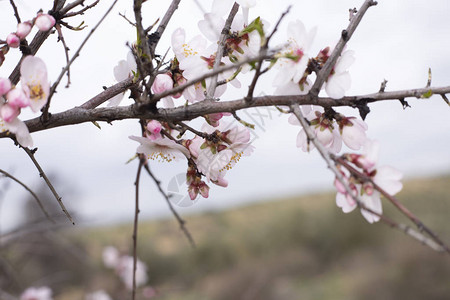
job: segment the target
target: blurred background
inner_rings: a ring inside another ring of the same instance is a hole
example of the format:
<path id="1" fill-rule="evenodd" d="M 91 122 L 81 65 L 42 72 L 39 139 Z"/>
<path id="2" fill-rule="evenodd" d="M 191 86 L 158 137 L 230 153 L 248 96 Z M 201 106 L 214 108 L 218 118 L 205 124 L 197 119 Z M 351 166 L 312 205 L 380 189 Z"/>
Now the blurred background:
<path id="1" fill-rule="evenodd" d="M 184 180 L 186 163 L 152 164 L 151 168 L 167 190 L 174 194 L 173 202 L 180 214 L 188 219 L 188 226 L 198 244 L 198 249 L 192 251 L 171 217 L 167 205 L 149 178 L 143 177 L 140 218 L 149 222 L 141 224 L 139 256 L 148 264 L 149 281 L 163 299 L 295 299 L 299 298 L 330 299 L 386 299 L 403 296 L 418 299 L 446 299 L 450 280 L 448 258 L 438 255 L 386 227 L 366 224 L 359 214 L 344 215 L 334 204 L 334 193 L 320 194 L 332 189 L 333 177 L 317 154 L 302 152 L 294 146 L 299 127 L 287 125 L 287 117 L 269 107 L 239 113 L 240 117 L 257 126 L 251 135 L 256 152 L 242 160 L 226 175 L 230 183 L 228 189 L 212 186 L 209 199 L 188 200 Z M 56 225 L 47 225 L 24 189 L 8 179 L 0 178 L 0 229 L 2 245 L 2 289 L 6 286 L 16 293 L 27 285 L 50 284 L 62 299 L 81 299 L 82 291 L 100 288 L 114 290 L 116 277 L 102 266 L 100 254 L 104 246 L 112 245 L 129 254 L 131 242 L 131 224 L 134 213 L 134 182 L 137 162 L 125 164 L 134 154 L 137 145 L 127 136 L 140 134 L 137 121 L 129 120 L 101 125 L 101 131 L 90 123 L 33 133 L 37 159 L 49 175 L 67 207 L 75 216 L 76 228 L 66 229 L 67 223 L 56 206 L 53 214 L 62 221 Z M 442 0 L 429 3 L 402 0 L 381 2 L 369 10 L 347 47 L 355 51 L 356 61 L 350 69 L 352 87 L 348 95 L 377 92 L 383 79 L 388 79 L 387 91 L 422 87 L 426 85 L 429 67 L 433 73 L 433 86 L 444 86 L 450 83 L 448 54 L 450 27 L 446 25 L 450 2 Z M 410 108 L 404 110 L 397 101 L 373 104 L 366 120 L 369 126 L 368 136 L 381 142 L 380 165 L 389 164 L 404 172 L 407 184 L 400 197 L 448 242 L 449 183 L 450 109 L 439 96 L 428 99 L 409 99 Z M 86 46 L 72 68 L 72 86 L 64 90 L 64 79 L 53 102 L 53 112 L 58 112 L 81 104 L 114 83 L 113 68 L 129 52 L 125 44 L 135 41 L 135 31 L 118 13 L 134 18 L 130 2 L 122 0 Z M 290 20 L 300 19 L 308 29 L 317 26 L 318 30 L 311 54 L 334 44 L 348 23 L 348 9 L 360 6 L 363 1 L 277 1 L 261 0 L 249 17 L 261 16 L 273 25 L 289 4 L 294 5 L 273 41 L 273 45 L 284 42 L 287 25 Z M 27 156 L 6 139 L 0 139 L 0 168 L 9 172 L 43 195 L 48 192 Z M 162 55 L 170 46 L 170 34 L 177 27 L 185 28 L 188 40 L 198 34 L 197 22 L 210 7 L 210 1 L 182 1 L 158 48 Z M 95 25 L 111 2 L 101 1 L 91 12 L 70 21 L 75 26 L 83 21 L 90 27 L 82 32 L 63 31 L 73 54 L 89 29 Z M 48 62 L 49 78 L 54 81 L 65 63 L 62 47 L 54 34 L 37 54 Z M 23 20 L 31 19 L 39 8 L 50 9 L 53 1 L 33 1 L 15 0 Z M 3 0 L 0 4 L 0 37 L 16 29 L 9 1 Z M 148 26 L 164 13 L 170 1 L 148 1 L 144 6 L 144 20 Z M 18 51 L 11 51 L 0 71 L 0 76 L 8 77 L 19 56 Z M 256 94 L 271 94 L 273 74 L 269 74 L 258 84 Z M 239 99 L 242 91 L 229 88 L 223 100 Z M 342 109 L 344 113 L 357 116 L 357 111 Z M 54 200 L 50 197 L 45 207 L 50 208 Z M 22 113 L 23 120 L 36 116 Z"/>

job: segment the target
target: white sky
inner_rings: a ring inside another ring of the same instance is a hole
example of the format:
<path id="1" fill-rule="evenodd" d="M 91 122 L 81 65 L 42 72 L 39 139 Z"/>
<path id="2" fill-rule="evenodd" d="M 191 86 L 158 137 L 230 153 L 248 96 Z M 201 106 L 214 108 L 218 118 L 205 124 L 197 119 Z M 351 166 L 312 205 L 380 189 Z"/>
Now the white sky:
<path id="1" fill-rule="evenodd" d="M 433 70 L 433 86 L 450 85 L 450 61 L 448 54 L 450 43 L 450 27 L 447 23 L 450 2 L 444 0 L 429 2 L 414 0 L 383 1 L 369 10 L 347 47 L 355 51 L 357 60 L 351 68 L 352 86 L 347 95 L 377 92 L 383 78 L 389 80 L 387 90 L 405 89 L 422 87 L 426 84 L 428 67 Z M 133 156 L 137 144 L 126 137 L 140 134 L 137 121 L 129 120 L 111 125 L 101 123 L 102 131 L 90 124 L 53 129 L 32 134 L 35 144 L 39 149 L 36 156 L 46 172 L 58 175 L 59 190 L 64 190 L 66 185 L 78 191 L 76 195 L 62 195 L 67 207 L 73 207 L 95 222 L 131 221 L 133 217 L 136 162 L 126 165 L 126 161 Z M 229 187 L 225 189 L 211 185 L 210 198 L 197 200 L 192 206 L 178 209 L 181 214 L 202 210 L 212 210 L 253 201 L 332 188 L 333 177 L 316 153 L 307 154 L 294 147 L 298 128 L 287 124 L 287 117 L 265 108 L 238 113 L 241 117 L 258 125 L 254 134 L 256 150 L 252 156 L 243 158 L 235 168 L 228 173 Z M 373 104 L 367 120 L 369 126 L 368 137 L 380 140 L 382 146 L 380 164 L 390 164 L 401 170 L 408 177 L 447 173 L 450 169 L 450 109 L 439 96 L 426 100 L 409 99 L 411 108 L 404 111 L 398 102 Z M 72 68 L 72 87 L 64 90 L 65 78 L 53 100 L 53 112 L 61 111 L 81 104 L 102 90 L 101 86 L 114 84 L 112 69 L 118 61 L 125 58 L 128 51 L 124 43 L 135 41 L 135 32 L 117 13 L 122 12 L 132 19 L 131 1 L 121 0 L 108 19 L 96 33 Z M 273 44 L 284 42 L 288 20 L 300 19 L 308 29 L 318 25 L 318 31 L 311 54 L 336 42 L 348 22 L 348 9 L 362 5 L 362 0 L 325 1 L 260 0 L 258 7 L 250 11 L 251 18 L 260 15 L 272 25 L 289 4 L 295 5 L 279 30 Z M 7 139 L 0 139 L 0 168 L 10 172 L 35 189 L 41 180 L 29 159 Z M 170 34 L 177 27 L 185 27 L 188 39 L 199 33 L 196 24 L 202 14 L 193 0 L 183 0 L 158 48 L 160 54 L 164 54 L 170 45 Z M 1 203 L 0 222 L 2 229 L 12 227 L 20 212 L 27 192 L 13 182 Z M 143 176 L 141 218 L 170 214 L 166 205 L 147 176 Z M 73 53 L 112 1 L 102 1 L 90 14 L 70 20 L 72 25 L 78 25 L 83 19 L 89 27 L 81 32 L 63 31 Z M 55 80 L 64 64 L 62 46 L 54 36 L 37 54 L 47 62 L 50 80 Z M 185 172 L 185 162 L 177 164 L 155 163 L 151 167 L 166 187 L 175 176 Z M 16 28 L 9 1 L 0 1 L 0 37 L 4 38 Z M 163 16 L 169 1 L 149 0 L 144 6 L 146 26 Z M 52 1 L 32 1 L 16 0 L 23 20 L 31 19 L 39 8 L 50 9 Z M 8 77 L 19 52 L 12 49 L 0 71 L 0 76 Z M 270 74 L 257 87 L 256 94 L 272 92 Z M 236 99 L 242 95 L 241 91 L 229 89 L 224 99 Z M 36 116 L 22 112 L 21 120 Z M 208 11 L 210 1 L 200 1 Z M 355 110 L 344 110 L 356 116 Z M 267 115 L 259 120 L 258 114 Z M 334 199 L 330 199 L 330 205 L 334 205 Z"/>

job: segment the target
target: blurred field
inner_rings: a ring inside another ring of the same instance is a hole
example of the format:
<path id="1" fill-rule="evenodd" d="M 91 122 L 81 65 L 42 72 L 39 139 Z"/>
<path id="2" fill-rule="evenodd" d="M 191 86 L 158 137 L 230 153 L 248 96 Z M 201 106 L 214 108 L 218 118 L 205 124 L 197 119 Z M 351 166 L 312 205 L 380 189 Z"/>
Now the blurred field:
<path id="1" fill-rule="evenodd" d="M 334 204 L 334 193 L 289 198 L 254 205 L 225 212 L 186 217 L 187 225 L 197 244 L 197 249 L 191 249 L 174 220 L 140 223 L 138 255 L 148 266 L 149 284 L 158 291 L 156 299 L 324 299 L 410 299 L 450 299 L 450 256 L 434 252 L 401 233 L 381 224 L 369 225 L 357 211 L 345 216 Z M 104 228 L 96 228 L 57 232 L 66 248 L 62 247 L 65 257 L 57 259 L 58 255 L 52 255 L 45 266 L 36 262 L 34 268 L 41 269 L 51 278 L 53 272 L 59 272 L 59 280 L 54 286 L 58 299 L 82 299 L 85 291 L 104 289 L 111 294 L 121 294 L 121 288 L 114 274 L 101 265 L 101 250 L 111 244 L 126 253 L 131 253 L 131 225 Z M 450 244 L 450 176 L 439 178 L 408 181 L 398 197 L 445 241 Z M 396 212 L 389 203 L 384 202 L 385 213 L 400 222 L 408 223 L 407 219 Z M 32 276 L 37 276 L 38 271 L 34 271 Z M 32 281 L 28 273 L 26 280 Z"/>

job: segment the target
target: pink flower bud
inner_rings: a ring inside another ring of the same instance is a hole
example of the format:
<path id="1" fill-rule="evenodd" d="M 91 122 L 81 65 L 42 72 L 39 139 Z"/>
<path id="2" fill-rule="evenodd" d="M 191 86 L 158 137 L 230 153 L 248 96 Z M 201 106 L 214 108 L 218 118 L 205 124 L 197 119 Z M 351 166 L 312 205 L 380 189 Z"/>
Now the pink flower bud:
<path id="1" fill-rule="evenodd" d="M 161 129 L 161 125 L 158 121 L 154 120 L 151 120 L 151 121 L 147 123 L 147 129 L 148 131 L 147 136 L 150 140 L 154 141 L 155 140 L 161 139 L 162 137 L 160 133 Z"/>
<path id="2" fill-rule="evenodd" d="M 199 185 L 199 191 L 202 196 L 202 197 L 207 198 L 208 198 L 209 194 L 209 189 L 210 189 L 208 185 L 203 181 L 201 181 L 201 183 Z"/>
<path id="3" fill-rule="evenodd" d="M 152 89 L 155 94 L 159 94 L 167 90 L 169 90 L 173 88 L 173 82 L 172 77 L 167 74 L 161 74 L 157 75 L 152 86 Z"/>
<path id="4" fill-rule="evenodd" d="M 155 120 L 152 120 L 147 123 L 147 129 L 150 133 L 155 134 L 156 134 L 160 133 L 161 129 L 161 123 Z"/>
<path id="5" fill-rule="evenodd" d="M 41 31 L 47 31 L 53 27 L 55 25 L 56 21 L 53 16 L 49 15 L 50 14 L 39 13 L 36 18 L 35 20 L 35 24 L 39 29 Z"/>
<path id="6" fill-rule="evenodd" d="M 28 21 L 17 24 L 17 28 L 16 35 L 21 39 L 23 39 L 31 32 L 32 26 L 31 22 Z"/>
<path id="7" fill-rule="evenodd" d="M 18 108 L 22 108 L 26 107 L 30 105 L 30 101 L 22 89 L 21 89 L 16 88 L 11 90 L 7 93 L 6 97 L 10 106 Z"/>
<path id="8" fill-rule="evenodd" d="M 0 107 L 0 116 L 5 122 L 9 123 L 13 121 L 20 113 L 20 108 L 14 107 L 10 105 L 6 104 L 5 104 Z"/>
<path id="9" fill-rule="evenodd" d="M 0 96 L 1 96 L 9 92 L 11 88 L 11 83 L 9 79 L 7 78 L 0 78 Z"/>
<path id="10" fill-rule="evenodd" d="M 9 47 L 14 48 L 18 48 L 20 44 L 20 39 L 15 33 L 11 33 L 7 36 L 6 41 Z"/>

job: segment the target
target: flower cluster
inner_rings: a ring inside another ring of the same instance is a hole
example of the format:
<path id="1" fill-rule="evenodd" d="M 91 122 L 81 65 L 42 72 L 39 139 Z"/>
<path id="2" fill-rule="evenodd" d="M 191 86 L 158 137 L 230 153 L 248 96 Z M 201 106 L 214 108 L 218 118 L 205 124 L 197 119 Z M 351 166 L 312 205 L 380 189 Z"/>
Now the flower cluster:
<path id="1" fill-rule="evenodd" d="M 374 214 L 361 207 L 361 213 L 370 224 L 377 221 L 381 218 L 376 214 L 382 214 L 382 207 L 380 197 L 380 191 L 376 189 L 379 188 L 391 195 L 394 195 L 402 189 L 402 184 L 400 181 L 403 175 L 399 171 L 389 166 L 385 166 L 377 167 L 377 163 L 379 150 L 379 144 L 377 141 L 367 140 L 364 146 L 363 154 L 346 154 L 342 157 L 353 167 L 359 170 L 364 176 L 371 180 L 364 180 L 360 177 L 352 175 L 349 171 L 341 167 L 341 172 L 347 185 L 352 191 L 353 195 L 349 194 L 342 184 L 336 178 L 335 185 L 338 192 L 336 198 L 336 204 L 346 213 L 353 211 L 358 205 L 354 199 L 354 196 L 358 196 L 364 206 L 372 211 L 376 213 Z"/>
<path id="2" fill-rule="evenodd" d="M 209 197 L 209 182 L 224 187 L 228 185 L 225 175 L 243 156 L 248 156 L 254 151 L 250 143 L 250 130 L 237 122 L 233 123 L 223 120 L 227 113 L 216 113 L 202 116 L 206 122 L 199 131 L 189 127 L 161 123 L 155 120 L 147 120 L 144 137 L 129 137 L 141 144 L 136 151 L 151 160 L 168 161 L 188 159 L 187 177 L 188 193 L 193 201 L 198 195 Z M 230 66 L 248 58 L 257 56 L 266 40 L 265 31 L 269 25 L 259 17 L 249 23 L 249 9 L 256 5 L 256 1 L 236 1 L 242 9 L 242 13 L 237 13 L 232 21 L 224 39 L 223 38 L 226 13 L 231 9 L 234 1 L 216 1 L 212 3 L 211 10 L 204 14 L 204 19 L 198 22 L 199 34 L 188 40 L 184 28 L 178 28 L 172 33 L 171 42 L 174 55 L 164 70 L 160 70 L 152 82 L 151 91 L 156 95 L 166 92 L 209 73 L 216 66 Z M 313 42 L 317 32 L 316 27 L 308 31 L 300 19 L 287 24 L 287 42 L 279 48 L 267 65 L 267 70 L 276 69 L 277 73 L 273 83 L 274 95 L 299 95 L 309 93 L 312 86 L 313 77 L 324 67 L 333 51 L 331 47 L 325 47 L 318 51 L 316 55 L 311 54 Z M 346 116 L 329 108 L 325 109 L 309 105 L 303 105 L 302 110 L 305 115 L 315 140 L 334 154 L 340 153 L 344 145 L 352 150 L 360 150 L 368 141 L 366 134 L 368 127 L 364 121 L 352 116 Z M 182 97 L 186 100 L 184 104 L 220 99 L 230 84 L 238 89 L 242 86 L 237 76 L 254 68 L 253 64 L 249 63 L 238 68 L 218 74 L 217 78 L 209 77 L 163 98 L 162 107 L 169 108 L 176 106 L 177 99 Z M 350 87 L 351 79 L 348 70 L 355 59 L 353 50 L 345 50 L 338 58 L 322 88 L 330 98 L 341 99 Z M 127 61 L 121 61 L 114 71 L 116 79 L 120 81 L 130 77 L 137 70 L 133 55 L 129 54 Z M 311 151 L 315 146 L 302 128 L 297 135 L 297 146 L 304 151 Z M 288 119 L 291 124 L 300 125 L 298 119 L 293 115 Z M 194 133 L 195 137 L 182 139 L 186 130 Z M 379 199 L 378 194 L 365 191 L 373 199 Z M 224 41 L 223 48 L 218 49 L 218 40 Z M 180 135 L 172 135 L 173 131 L 178 131 Z M 119 102 L 110 102 L 111 106 Z M 377 220 L 372 217 L 370 221 Z"/>
<path id="3" fill-rule="evenodd" d="M 21 87 L 13 87 L 9 79 L 5 78 L 0 78 L 0 132 L 8 131 L 15 134 L 18 142 L 24 147 L 30 147 L 34 144 L 26 126 L 18 117 L 22 109 L 28 107 L 34 112 L 38 112 L 47 102 L 50 90 L 50 86 L 48 81 L 46 65 L 40 58 L 33 56 L 27 56 L 22 61 L 20 69 L 21 77 L 20 79 L 21 83 Z"/>

